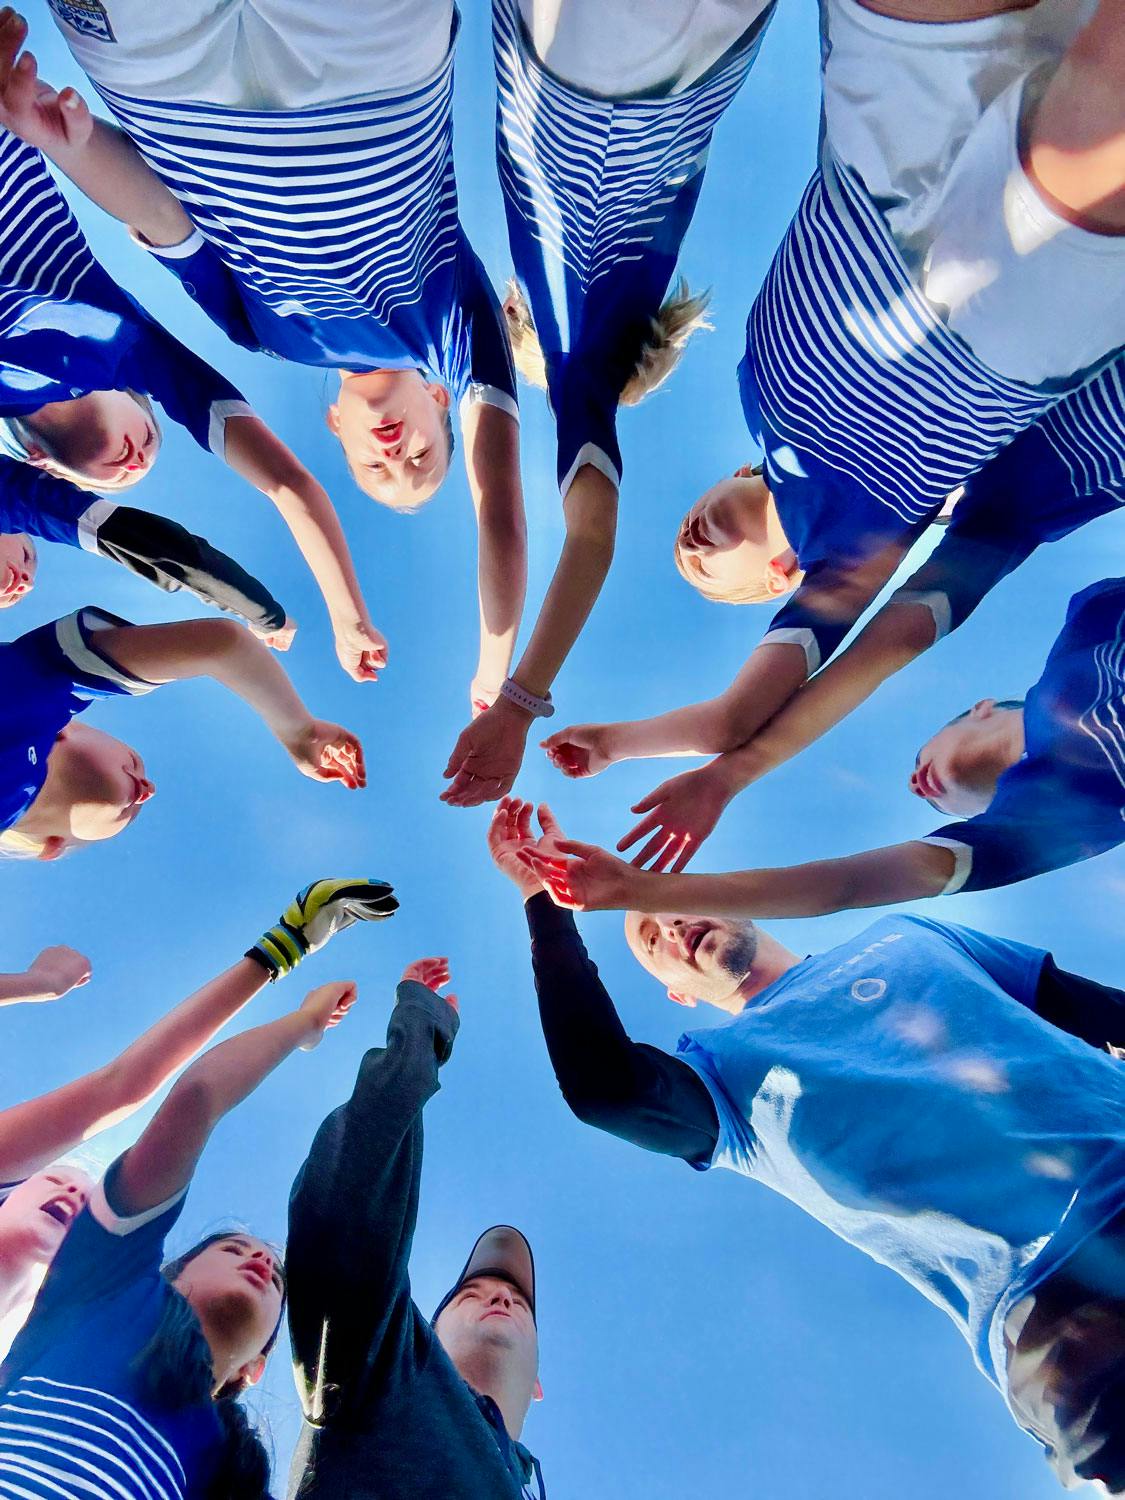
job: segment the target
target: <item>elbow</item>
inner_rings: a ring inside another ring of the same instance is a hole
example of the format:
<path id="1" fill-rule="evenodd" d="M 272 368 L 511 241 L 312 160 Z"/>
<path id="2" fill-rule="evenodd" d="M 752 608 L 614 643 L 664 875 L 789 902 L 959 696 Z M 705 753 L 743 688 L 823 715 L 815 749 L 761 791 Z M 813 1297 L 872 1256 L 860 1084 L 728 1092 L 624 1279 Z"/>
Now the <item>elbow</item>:
<path id="1" fill-rule="evenodd" d="M 883 656 L 897 668 L 906 665 L 934 645 L 936 628 L 932 612 L 926 604 L 912 602 L 897 604 L 891 602 L 871 624 L 873 643 Z"/>
<path id="2" fill-rule="evenodd" d="M 745 706 L 721 697 L 712 701 L 704 726 L 704 732 L 697 747 L 700 754 L 719 754 L 732 752 L 742 747 L 754 734 L 758 726 L 747 714 Z"/>

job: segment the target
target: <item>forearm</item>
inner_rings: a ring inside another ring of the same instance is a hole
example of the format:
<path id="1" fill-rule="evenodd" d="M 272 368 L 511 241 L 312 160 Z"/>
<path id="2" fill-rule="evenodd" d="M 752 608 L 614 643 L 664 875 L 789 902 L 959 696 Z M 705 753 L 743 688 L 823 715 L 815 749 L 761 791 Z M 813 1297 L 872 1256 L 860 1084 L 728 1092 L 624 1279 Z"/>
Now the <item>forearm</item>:
<path id="1" fill-rule="evenodd" d="M 892 904 L 941 894 L 954 871 L 953 851 L 917 841 L 832 860 L 816 861 L 796 866 L 715 874 L 660 874 L 639 870 L 627 901 L 631 908 L 648 912 L 673 911 L 693 915 L 760 918 L 813 916 L 880 905 Z"/>
<path id="2" fill-rule="evenodd" d="M 613 558 L 617 520 L 618 494 L 610 479 L 588 464 L 579 472 L 564 502 L 567 530 L 563 549 L 529 642 L 514 675 L 521 686 L 540 697 L 547 694 L 585 624 L 601 592 Z"/>
<path id="3" fill-rule="evenodd" d="M 74 1147 L 127 1118 L 139 1108 L 259 992 L 268 980 L 263 967 L 245 958 L 184 1001 L 106 1065 L 55 1090 L 0 1112 L 0 1181 L 15 1181 L 30 1175 Z"/>
<path id="4" fill-rule="evenodd" d="M 508 675 L 525 602 L 527 575 L 527 536 L 521 513 L 518 523 L 489 525 L 487 506 L 481 511 L 478 553 L 478 590 L 480 621 L 480 647 L 476 680 L 495 692 Z"/>
<path id="5" fill-rule="evenodd" d="M 274 503 L 315 578 L 335 627 L 367 621 L 367 611 L 343 530 L 336 513 L 324 489 L 267 426 L 256 416 L 236 416 L 227 421 L 225 453 L 226 463 Z"/>
<path id="6" fill-rule="evenodd" d="M 721 756 L 718 768 L 731 789 L 732 796 L 806 749 L 863 703 L 886 680 L 923 653 L 936 639 L 932 613 L 924 604 L 891 604 L 884 608 L 842 655 L 834 659 L 794 694 L 748 743 Z"/>
<path id="7" fill-rule="evenodd" d="M 20 973 L 0 974 L 0 1007 L 26 1002 L 38 1002 L 55 998 L 56 992 L 32 971 L 28 970 Z"/>
<path id="8" fill-rule="evenodd" d="M 556 1078 L 567 1104 L 580 1120 L 649 1150 L 695 1162 L 711 1158 L 719 1132 L 713 1104 L 699 1077 L 682 1061 L 630 1040 L 569 915 L 551 906 L 548 896 L 532 896 L 526 908 L 532 939 L 532 959 L 542 1027 Z"/>
<path id="9" fill-rule="evenodd" d="M 180 245 L 192 232 L 193 224 L 178 199 L 149 167 L 125 133 L 105 120 L 95 118 L 92 132 L 87 142 L 79 148 L 61 144 L 52 147 L 47 154 L 77 187 L 108 214 L 138 231 L 152 246 Z"/>
<path id="10" fill-rule="evenodd" d="M 1098 1048 L 1108 1048 L 1118 1051 L 1125 1045 L 1125 992 L 1061 969 L 1048 954 L 1038 981 L 1035 1008 L 1039 1015 L 1056 1027 Z"/>
<path id="11" fill-rule="evenodd" d="M 759 645 L 728 690 L 719 697 L 646 720 L 618 723 L 608 727 L 613 759 L 677 755 L 716 755 L 735 750 L 745 744 L 798 691 L 806 680 L 806 658 L 802 647 L 788 643 Z"/>
<path id="12" fill-rule="evenodd" d="M 99 553 L 169 592 L 184 588 L 206 604 L 238 616 L 257 630 L 278 630 L 285 624 L 286 612 L 266 588 L 229 556 L 172 520 L 126 506 L 118 506 L 99 528 L 96 541 Z"/>

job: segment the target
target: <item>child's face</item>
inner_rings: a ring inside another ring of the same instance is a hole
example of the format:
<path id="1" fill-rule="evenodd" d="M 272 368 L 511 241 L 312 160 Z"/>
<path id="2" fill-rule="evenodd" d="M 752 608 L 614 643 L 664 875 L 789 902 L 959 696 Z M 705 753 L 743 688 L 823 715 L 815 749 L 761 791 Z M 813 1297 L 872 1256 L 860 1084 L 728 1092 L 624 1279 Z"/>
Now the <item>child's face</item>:
<path id="1" fill-rule="evenodd" d="M 1010 711 L 998 708 L 994 700 L 982 700 L 966 715 L 946 725 L 926 742 L 918 753 L 909 781 L 910 790 L 942 813 L 959 818 L 971 818 L 985 811 L 995 794 L 998 780 L 1006 766 L 997 756 L 993 727 L 996 713 Z"/>
<path id="2" fill-rule="evenodd" d="M 53 1166 L 32 1176 L 14 1190 L 0 1207 L 0 1237 L 18 1247 L 26 1260 L 48 1265 L 53 1259 L 75 1219 L 88 1200 L 93 1184 L 85 1172 L 66 1166 Z"/>
<path id="3" fill-rule="evenodd" d="M 22 533 L 0 534 L 0 608 L 7 608 L 17 603 L 33 588 L 37 571 L 37 554 L 31 538 Z"/>
<path id="4" fill-rule="evenodd" d="M 112 837 L 128 826 L 156 791 L 137 752 L 102 731 L 74 722 L 61 732 L 50 752 L 46 782 L 26 816 L 26 830 L 45 842 L 56 855 L 72 842 L 94 842 Z"/>
<path id="5" fill-rule="evenodd" d="M 29 445 L 29 460 L 50 472 L 61 464 L 95 487 L 117 488 L 130 486 L 146 476 L 160 448 L 160 432 L 149 412 L 127 391 L 97 391 L 44 409 L 51 414 L 47 428 L 56 457 Z"/>
<path id="6" fill-rule="evenodd" d="M 686 576 L 705 596 L 735 602 L 765 602 L 790 592 L 801 579 L 797 560 L 784 535 L 768 488 L 763 477 L 742 472 L 708 490 L 688 513 L 681 525 L 676 544 L 677 557 Z"/>
<path id="7" fill-rule="evenodd" d="M 395 508 L 413 509 L 430 499 L 445 478 L 450 460 L 446 423 L 450 400 L 448 390 L 435 383 L 425 381 L 417 370 L 397 371 L 382 370 L 360 374 L 342 372 L 338 400 L 328 409 L 328 425 L 341 441 L 351 471 L 359 487 L 372 498 Z"/>

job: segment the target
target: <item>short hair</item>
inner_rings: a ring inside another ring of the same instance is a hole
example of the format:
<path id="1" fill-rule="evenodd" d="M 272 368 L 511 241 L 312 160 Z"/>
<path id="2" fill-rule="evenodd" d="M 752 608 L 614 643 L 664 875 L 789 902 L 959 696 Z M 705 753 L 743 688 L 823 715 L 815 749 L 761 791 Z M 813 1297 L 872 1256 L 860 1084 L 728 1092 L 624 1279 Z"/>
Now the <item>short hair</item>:
<path id="1" fill-rule="evenodd" d="M 1010 699 L 996 700 L 995 707 L 1002 710 L 1023 710 L 1025 703 L 1025 699 Z M 937 733 L 969 717 L 972 712 L 971 707 L 949 719 Z M 950 816 L 932 799 L 926 796 L 923 800 L 937 812 L 943 816 Z M 915 769 L 919 765 L 923 746 L 920 747 L 915 758 Z"/>
<path id="2" fill-rule="evenodd" d="M 760 580 L 736 584 L 722 584 L 707 578 L 690 566 L 689 558 L 682 546 L 678 529 L 673 551 L 674 562 L 681 576 L 704 597 L 713 602 L 720 602 L 734 605 L 768 603 L 772 602 L 778 597 L 769 591 Z M 751 466 L 750 477 L 761 477 L 764 473 L 764 465 Z"/>
<path id="3" fill-rule="evenodd" d="M 679 363 L 689 341 L 696 332 L 713 328 L 705 313 L 710 301 L 710 290 L 693 295 L 684 277 L 680 277 L 649 323 L 648 331 L 638 350 L 634 366 L 618 396 L 619 405 L 635 406 L 667 380 Z M 546 362 L 529 304 L 515 278 L 509 280 L 504 306 L 506 323 L 515 367 L 527 384 L 543 389 L 547 387 Z"/>

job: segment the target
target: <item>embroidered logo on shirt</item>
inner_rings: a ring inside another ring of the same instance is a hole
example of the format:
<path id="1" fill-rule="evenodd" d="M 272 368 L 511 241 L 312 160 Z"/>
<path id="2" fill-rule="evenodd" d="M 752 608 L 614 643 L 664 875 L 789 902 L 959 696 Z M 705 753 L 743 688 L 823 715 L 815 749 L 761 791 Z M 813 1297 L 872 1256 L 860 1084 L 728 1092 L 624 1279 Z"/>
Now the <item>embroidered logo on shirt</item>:
<path id="1" fill-rule="evenodd" d="M 104 5 L 100 0 L 48 0 L 49 7 L 59 20 L 84 36 L 108 42 L 117 42 Z"/>

